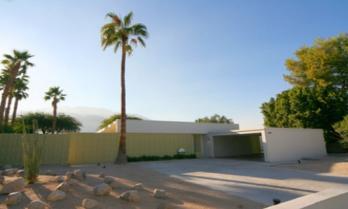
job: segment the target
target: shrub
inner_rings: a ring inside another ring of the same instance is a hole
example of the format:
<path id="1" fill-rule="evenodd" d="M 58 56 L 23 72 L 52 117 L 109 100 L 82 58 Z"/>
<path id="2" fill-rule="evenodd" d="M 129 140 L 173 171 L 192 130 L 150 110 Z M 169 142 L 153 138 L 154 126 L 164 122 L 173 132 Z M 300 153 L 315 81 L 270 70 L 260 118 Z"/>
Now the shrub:
<path id="1" fill-rule="evenodd" d="M 165 160 L 182 159 L 192 159 L 196 158 L 196 155 L 194 154 L 176 154 L 172 156 L 167 155 L 161 156 L 145 156 L 132 157 L 128 156 L 128 162 L 132 162 L 149 161 L 156 161 Z"/>
<path id="2" fill-rule="evenodd" d="M 328 143 L 326 144 L 327 152 L 330 153 L 348 153 L 348 142 L 344 141 L 337 141 L 339 142 L 332 143 Z"/>
<path id="3" fill-rule="evenodd" d="M 39 139 L 37 134 L 32 135 L 32 137 L 29 137 L 26 132 L 26 128 L 23 128 L 22 143 L 23 159 L 25 178 L 29 184 L 35 183 L 39 174 L 41 160 L 43 149 L 43 145 L 44 141 Z M 33 130 L 37 130 L 37 121 L 33 121 Z M 23 120 L 23 127 L 25 127 L 24 122 Z"/>

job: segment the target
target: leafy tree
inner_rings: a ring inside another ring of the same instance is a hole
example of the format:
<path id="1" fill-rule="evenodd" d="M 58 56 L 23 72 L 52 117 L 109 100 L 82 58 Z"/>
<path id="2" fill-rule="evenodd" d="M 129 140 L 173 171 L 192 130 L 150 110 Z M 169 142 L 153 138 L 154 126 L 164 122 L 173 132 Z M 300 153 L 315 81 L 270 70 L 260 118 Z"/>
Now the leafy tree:
<path id="1" fill-rule="evenodd" d="M 46 134 L 52 132 L 52 128 L 53 116 L 50 114 L 39 112 L 36 112 L 32 113 L 28 113 L 17 118 L 14 123 L 13 128 L 15 133 L 21 133 L 23 129 L 23 120 L 25 125 L 28 132 L 29 133 L 33 133 L 33 130 L 32 121 L 37 121 L 37 128 L 41 133 Z M 79 121 L 71 116 L 63 114 L 59 114 L 58 116 L 57 114 L 57 120 L 56 133 L 73 132 L 77 132 L 80 130 L 81 124 Z"/>
<path id="2" fill-rule="evenodd" d="M 14 49 L 13 54 L 14 55 L 6 54 L 4 55 L 5 59 L 1 62 L 5 67 L 4 71 L 2 72 L 6 75 L 1 79 L 0 79 L 3 83 L 3 89 L 0 104 L 0 127 L 2 127 L 4 123 L 5 112 L 6 104 L 7 100 L 14 88 L 15 83 L 17 76 L 24 74 L 26 74 L 27 68 L 33 66 L 33 65 L 29 60 L 29 59 L 34 56 L 30 55 L 27 51 L 22 52 L 15 50 Z"/>
<path id="3" fill-rule="evenodd" d="M 48 91 L 45 94 L 44 98 L 47 102 L 47 100 L 52 100 L 51 104 L 53 108 L 53 115 L 52 128 L 52 132 L 53 134 L 56 130 L 57 118 L 57 105 L 60 101 L 64 101 L 66 96 L 67 95 L 63 93 L 63 90 L 58 87 L 50 87 Z"/>
<path id="4" fill-rule="evenodd" d="M 339 133 L 346 139 L 348 139 L 348 115 L 346 115 L 342 121 L 337 122 L 334 126 L 335 130 Z"/>
<path id="5" fill-rule="evenodd" d="M 309 87 L 319 87 L 326 88 L 326 87 L 338 89 L 348 93 L 348 34 L 342 34 L 338 36 L 326 39 L 319 39 L 310 47 L 305 46 L 296 51 L 296 59 L 291 58 L 286 61 L 286 66 L 290 73 L 290 74 L 284 76 L 285 80 L 296 86 Z"/>
<path id="6" fill-rule="evenodd" d="M 108 13 L 107 15 L 112 21 L 102 26 L 101 31 L 101 43 L 104 50 L 108 47 L 113 47 L 115 52 L 121 47 L 121 114 L 121 121 L 119 149 L 118 154 L 115 161 L 117 163 L 127 163 L 126 148 L 126 92 L 125 81 L 126 59 L 127 54 L 131 55 L 133 51 L 133 47 L 139 44 L 145 47 L 145 43 L 144 38 L 148 37 L 147 29 L 145 25 L 137 23 L 138 24 L 132 24 L 133 13 L 131 12 L 123 18 L 113 13 Z"/>
<path id="7" fill-rule="evenodd" d="M 276 96 L 276 98 L 271 98 L 269 102 L 263 103 L 261 108 L 264 116 L 264 125 L 269 127 L 300 128 L 320 128 L 324 130 L 327 142 L 334 142 L 340 138 L 338 134 L 334 131 L 333 125 L 344 118 L 342 117 L 348 113 L 348 98 L 347 94 L 336 89 L 323 88 L 295 87 L 291 89 L 284 91 Z"/>
<path id="8" fill-rule="evenodd" d="M 233 123 L 233 120 L 226 117 L 227 116 L 215 114 L 213 116 L 200 118 L 195 121 L 197 123 L 224 123 L 228 124 Z"/>
<path id="9" fill-rule="evenodd" d="M 119 114 L 115 114 L 103 120 L 99 126 L 99 130 L 100 129 L 107 127 L 108 125 L 121 118 L 121 115 Z M 127 115 L 127 119 L 130 120 L 142 120 L 141 118 L 134 116 Z"/>
<path id="10" fill-rule="evenodd" d="M 56 130 L 58 133 L 69 132 L 76 132 L 80 131 L 80 128 L 82 125 L 78 120 L 71 116 L 64 114 L 59 114 L 57 118 L 57 125 Z"/>

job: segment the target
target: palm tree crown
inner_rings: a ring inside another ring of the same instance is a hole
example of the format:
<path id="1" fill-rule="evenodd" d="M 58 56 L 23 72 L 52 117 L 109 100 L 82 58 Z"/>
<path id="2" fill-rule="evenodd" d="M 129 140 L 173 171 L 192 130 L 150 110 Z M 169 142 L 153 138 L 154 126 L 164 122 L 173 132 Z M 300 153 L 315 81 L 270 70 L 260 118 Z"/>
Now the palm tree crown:
<path id="1" fill-rule="evenodd" d="M 50 87 L 48 91 L 45 94 L 44 99 L 47 100 L 51 100 L 52 98 L 52 103 L 55 102 L 53 103 L 58 103 L 60 101 L 64 101 L 66 96 L 67 95 L 63 93 L 63 90 L 58 87 Z"/>
<path id="2" fill-rule="evenodd" d="M 145 43 L 144 38 L 148 38 L 148 34 L 146 26 L 140 23 L 132 24 L 133 13 L 131 12 L 122 19 L 117 15 L 113 13 L 108 13 L 107 16 L 113 20 L 109 23 L 104 25 L 101 30 L 102 41 L 101 42 L 104 49 L 110 46 L 114 46 L 115 53 L 120 47 L 124 47 L 124 48 L 129 55 L 133 52 L 133 47 L 139 44 L 145 47 Z"/>
<path id="3" fill-rule="evenodd" d="M 22 52 L 17 50 L 13 50 L 13 55 L 7 54 L 4 55 L 5 59 L 1 62 L 6 66 L 12 66 L 18 65 L 20 66 L 20 70 L 18 74 L 26 73 L 28 67 L 31 67 L 35 65 L 28 60 L 34 56 L 30 54 L 29 53 L 28 51 L 24 51 Z M 10 68 L 12 67 L 8 67 Z"/>

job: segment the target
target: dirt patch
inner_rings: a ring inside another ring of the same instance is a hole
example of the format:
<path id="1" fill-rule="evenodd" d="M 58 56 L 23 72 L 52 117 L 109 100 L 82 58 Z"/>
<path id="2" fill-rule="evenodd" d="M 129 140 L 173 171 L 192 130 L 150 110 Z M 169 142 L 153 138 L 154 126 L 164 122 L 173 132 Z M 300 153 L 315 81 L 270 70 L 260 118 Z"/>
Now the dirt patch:
<path id="1" fill-rule="evenodd" d="M 71 191 L 67 193 L 67 198 L 63 201 L 49 202 L 53 209 L 70 208 L 82 209 L 81 203 L 83 198 L 91 198 L 97 200 L 100 204 L 100 208 L 105 209 L 117 208 L 128 209 L 136 209 L 140 208 L 149 209 L 156 209 L 162 203 L 169 204 L 174 208 L 206 209 L 210 208 L 249 209 L 254 209 L 263 208 L 263 205 L 241 198 L 228 195 L 224 193 L 208 189 L 204 187 L 189 183 L 173 178 L 164 175 L 149 169 L 147 169 L 131 163 L 127 165 L 118 166 L 110 164 L 98 166 L 96 165 L 69 167 L 56 166 L 54 167 L 46 167 L 43 169 L 49 169 L 62 176 L 67 170 L 82 169 L 88 173 L 87 179 L 73 186 Z M 52 180 L 56 177 L 48 176 L 40 176 L 38 183 L 27 186 L 24 192 L 26 198 L 19 204 L 10 208 L 24 208 L 30 201 L 39 199 L 47 202 L 46 198 L 50 192 L 54 190 L 58 184 Z M 92 189 L 96 185 L 104 181 L 99 177 L 99 173 L 103 173 L 107 176 L 114 176 L 119 184 L 112 192 L 111 195 L 99 197 L 93 195 Z M 137 183 L 144 183 L 145 190 L 140 192 L 140 202 L 130 203 L 120 199 L 118 196 L 123 192 L 128 190 Z M 152 196 L 152 193 L 155 188 L 163 189 L 168 192 L 168 199 L 157 199 Z M 0 209 L 7 208 L 4 204 L 0 204 Z M 0 201 L 4 200 L 5 196 L 0 196 Z"/>
<path id="2" fill-rule="evenodd" d="M 301 163 L 279 165 L 279 167 L 291 168 L 292 169 L 305 170 L 312 171 L 320 173 L 328 173 L 336 175 L 348 176 L 348 155 L 331 155 L 326 158 L 318 160 L 302 160 Z"/>

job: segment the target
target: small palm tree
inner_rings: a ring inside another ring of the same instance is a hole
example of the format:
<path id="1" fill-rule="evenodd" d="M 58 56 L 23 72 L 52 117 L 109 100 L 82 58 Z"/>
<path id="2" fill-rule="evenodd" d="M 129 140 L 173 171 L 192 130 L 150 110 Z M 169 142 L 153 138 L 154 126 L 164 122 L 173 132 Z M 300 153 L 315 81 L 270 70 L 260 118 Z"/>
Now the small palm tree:
<path id="1" fill-rule="evenodd" d="M 57 105 L 60 101 L 64 101 L 66 96 L 67 95 L 63 93 L 63 90 L 58 87 L 50 87 L 48 91 L 45 94 L 44 98 L 47 102 L 47 100 L 52 100 L 53 114 L 52 129 L 52 133 L 54 133 L 56 129 L 57 113 Z"/>
<path id="2" fill-rule="evenodd" d="M 113 47 L 116 53 L 121 48 L 121 121 L 119 149 L 118 154 L 115 161 L 117 163 L 127 163 L 126 146 L 126 95 L 125 78 L 126 60 L 126 56 L 132 54 L 133 50 L 133 47 L 139 44 L 145 47 L 145 43 L 144 38 L 148 37 L 147 29 L 145 25 L 139 23 L 135 24 L 132 24 L 133 13 L 131 12 L 123 18 L 113 13 L 108 13 L 107 15 L 112 21 L 102 26 L 101 33 L 101 43 L 104 50 L 108 47 Z"/>

